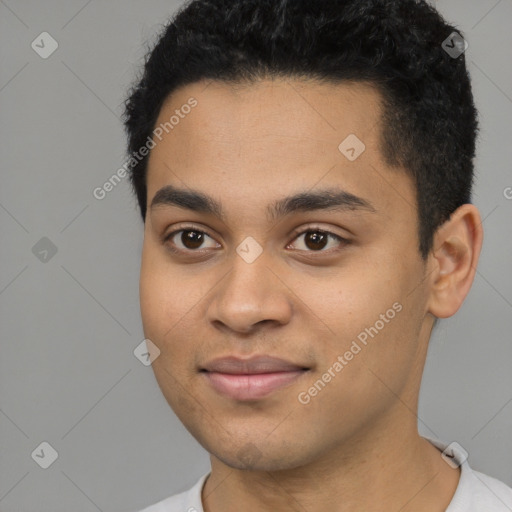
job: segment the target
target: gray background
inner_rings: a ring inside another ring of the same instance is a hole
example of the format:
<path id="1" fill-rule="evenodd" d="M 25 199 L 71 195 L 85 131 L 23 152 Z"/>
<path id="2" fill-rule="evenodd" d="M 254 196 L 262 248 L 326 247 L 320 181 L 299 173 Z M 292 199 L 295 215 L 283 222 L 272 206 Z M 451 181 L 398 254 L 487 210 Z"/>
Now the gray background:
<path id="1" fill-rule="evenodd" d="M 142 62 L 146 42 L 151 42 L 179 3 L 166 0 L 76 0 L 58 1 L 0 0 L 0 216 L 1 230 L 0 309 L 0 433 L 0 508 L 1 512 L 134 511 L 191 485 L 209 466 L 207 454 L 183 428 L 161 395 L 150 367 L 143 366 L 132 352 L 143 338 L 138 301 L 138 275 L 143 231 L 136 204 L 126 179 L 100 201 L 91 195 L 94 188 L 102 185 L 124 162 L 124 135 L 119 117 L 126 92 Z M 512 0 L 453 0 L 436 2 L 442 13 L 464 31 L 470 47 L 466 51 L 481 121 L 475 201 L 484 219 L 485 245 L 473 289 L 458 315 L 440 323 L 431 342 L 420 401 L 419 424 L 421 434 L 459 443 L 468 451 L 471 465 L 512 485 L 512 344 L 511 201 L 503 192 L 512 185 L 510 127 L 512 108 Z M 60 46 L 51 56 L 43 60 L 30 46 L 41 32 L 48 31 Z M 40 468 L 30 455 L 45 440 L 58 451 L 58 459 L 47 469 Z M 45 236 L 58 250 L 41 261 L 31 250 Z"/>

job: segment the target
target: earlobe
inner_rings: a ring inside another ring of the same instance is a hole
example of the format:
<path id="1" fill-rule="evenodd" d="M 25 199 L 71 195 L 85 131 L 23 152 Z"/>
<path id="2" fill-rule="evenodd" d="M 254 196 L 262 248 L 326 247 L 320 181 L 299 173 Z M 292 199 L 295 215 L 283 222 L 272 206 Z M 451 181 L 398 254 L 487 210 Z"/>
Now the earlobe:
<path id="1" fill-rule="evenodd" d="M 474 278 L 483 240 L 483 229 L 479 213 L 476 207 L 470 204 L 464 204 L 455 211 L 451 216 L 437 231 L 434 237 L 433 249 L 429 257 L 432 270 L 430 281 L 429 312 L 440 318 L 450 317 L 459 309 L 468 293 Z"/>

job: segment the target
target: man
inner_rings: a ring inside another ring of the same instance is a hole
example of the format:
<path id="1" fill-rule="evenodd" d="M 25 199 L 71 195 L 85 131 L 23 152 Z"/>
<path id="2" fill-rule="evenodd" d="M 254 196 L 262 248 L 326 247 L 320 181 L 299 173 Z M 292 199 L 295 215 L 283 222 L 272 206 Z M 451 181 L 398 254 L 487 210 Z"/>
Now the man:
<path id="1" fill-rule="evenodd" d="M 203 476 L 191 490 L 148 507 L 144 512 L 319 511 L 483 512 L 512 510 L 512 490 L 500 481 L 471 469 L 461 446 L 419 436 L 417 428 L 418 394 L 430 336 L 436 320 L 456 314 L 473 282 L 483 238 L 479 211 L 470 203 L 477 120 L 464 58 L 464 40 L 427 2 L 377 0 L 198 0 L 188 3 L 168 25 L 147 60 L 144 73 L 127 100 L 125 117 L 132 160 L 131 179 L 145 225 L 140 284 L 142 321 L 155 375 L 163 394 L 181 421 L 211 455 L 211 473 Z"/>

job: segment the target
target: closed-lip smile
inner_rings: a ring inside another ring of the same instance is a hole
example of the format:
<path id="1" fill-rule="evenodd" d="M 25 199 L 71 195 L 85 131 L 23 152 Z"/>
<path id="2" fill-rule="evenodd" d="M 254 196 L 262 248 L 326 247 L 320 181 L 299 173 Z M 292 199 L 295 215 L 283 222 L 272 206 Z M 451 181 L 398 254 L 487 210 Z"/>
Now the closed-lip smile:
<path id="1" fill-rule="evenodd" d="M 263 398 L 275 391 L 290 384 L 310 369 L 306 367 L 280 358 L 265 355 L 242 358 L 232 356 L 215 359 L 204 365 L 200 370 L 215 391 L 236 400 L 257 400 Z"/>

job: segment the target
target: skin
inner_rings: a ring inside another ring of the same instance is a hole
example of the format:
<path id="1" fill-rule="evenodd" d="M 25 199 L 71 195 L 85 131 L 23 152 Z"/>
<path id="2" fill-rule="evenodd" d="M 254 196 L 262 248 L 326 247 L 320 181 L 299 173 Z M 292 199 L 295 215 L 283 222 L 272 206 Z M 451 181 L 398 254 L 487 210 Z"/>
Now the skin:
<path id="1" fill-rule="evenodd" d="M 371 86 L 362 84 L 323 84 L 313 81 L 267 79 L 246 85 L 201 81 L 177 90 L 165 101 L 156 124 L 164 122 L 192 96 L 199 104 L 151 150 L 147 174 L 148 206 L 159 189 L 167 185 L 201 191 L 222 204 L 224 218 L 166 204 L 147 209 L 140 281 L 141 311 L 145 335 L 162 351 L 152 365 L 162 393 L 181 421 L 211 455 L 212 472 L 202 491 L 205 512 L 243 511 L 383 511 L 445 511 L 457 487 L 460 472 L 444 462 L 439 451 L 417 433 L 418 394 L 434 317 L 447 318 L 457 311 L 471 287 L 482 242 L 482 226 L 476 207 L 463 204 L 436 233 L 434 247 L 426 261 L 418 251 L 417 214 L 414 185 L 404 170 L 386 165 L 380 147 L 380 95 Z M 198 369 L 214 358 L 235 355 L 241 357 L 264 354 L 279 357 L 310 369 L 295 381 L 260 400 L 245 403 L 216 393 Z M 332 187 L 338 187 L 372 203 L 374 211 L 359 209 L 294 212 L 277 220 L 267 218 L 267 205 L 288 195 Z M 403 307 L 308 404 L 299 403 L 298 394 L 309 389 L 365 329 L 375 324 L 396 302 Z M 199 249 L 184 245 L 181 233 L 165 241 L 161 239 L 184 226 L 208 233 Z M 350 134 L 356 134 L 367 148 L 355 161 L 349 161 L 337 147 Z M 264 250 L 256 260 L 248 264 L 235 250 L 250 235 Z M 331 237 L 325 249 L 314 245 L 304 232 L 313 227 L 348 239 L 348 244 Z M 171 252 L 172 241 L 181 254 Z"/>

